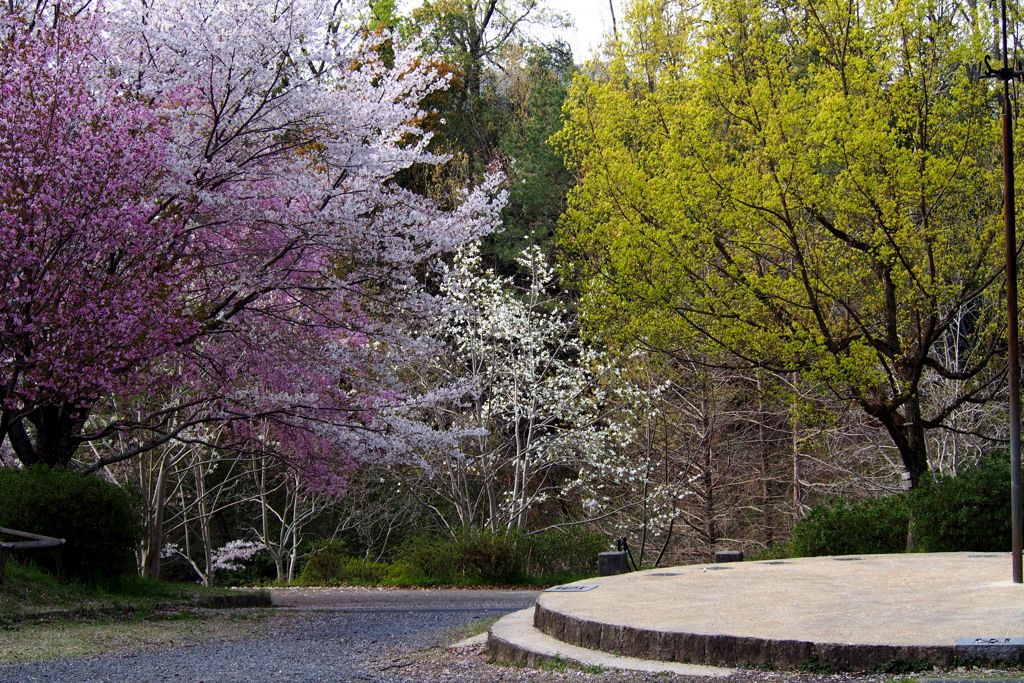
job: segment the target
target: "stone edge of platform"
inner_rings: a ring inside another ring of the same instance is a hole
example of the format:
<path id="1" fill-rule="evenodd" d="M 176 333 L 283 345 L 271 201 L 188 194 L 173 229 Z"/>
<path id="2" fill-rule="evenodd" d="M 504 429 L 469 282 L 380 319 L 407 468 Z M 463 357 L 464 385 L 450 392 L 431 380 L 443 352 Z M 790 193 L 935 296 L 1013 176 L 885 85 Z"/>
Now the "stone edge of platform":
<path id="1" fill-rule="evenodd" d="M 915 666 L 946 667 L 965 663 L 970 657 L 953 645 L 883 645 L 830 643 L 737 636 L 722 634 L 713 635 L 666 630 L 644 629 L 595 621 L 588 621 L 555 611 L 538 603 L 535 607 L 534 626 L 541 632 L 563 643 L 623 656 L 670 662 L 683 662 L 709 666 L 737 666 L 749 668 L 818 668 L 837 671 L 881 671 L 906 665 Z"/>
<path id="2" fill-rule="evenodd" d="M 596 651 L 557 641 L 535 629 L 532 624 L 534 608 L 528 608 L 505 616 L 489 628 L 487 636 L 487 650 L 495 662 L 536 668 L 545 665 L 562 665 L 608 669 L 641 671 L 654 673 L 667 672 L 690 676 L 723 677 L 733 673 L 733 669 L 675 662 L 655 661 L 621 656 L 600 651 Z"/>

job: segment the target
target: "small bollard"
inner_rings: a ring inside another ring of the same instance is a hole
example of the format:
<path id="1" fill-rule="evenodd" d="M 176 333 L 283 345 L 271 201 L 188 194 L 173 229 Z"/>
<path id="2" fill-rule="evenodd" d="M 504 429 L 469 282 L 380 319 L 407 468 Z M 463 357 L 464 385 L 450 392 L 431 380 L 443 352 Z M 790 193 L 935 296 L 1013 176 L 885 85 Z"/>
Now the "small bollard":
<path id="1" fill-rule="evenodd" d="M 715 553 L 714 560 L 715 563 L 742 562 L 744 558 L 744 553 L 740 550 L 727 550 L 725 551 L 719 551 Z"/>
<path id="2" fill-rule="evenodd" d="M 609 551 L 598 554 L 599 576 L 609 576 L 623 574 L 629 572 L 628 559 L 627 551 Z"/>

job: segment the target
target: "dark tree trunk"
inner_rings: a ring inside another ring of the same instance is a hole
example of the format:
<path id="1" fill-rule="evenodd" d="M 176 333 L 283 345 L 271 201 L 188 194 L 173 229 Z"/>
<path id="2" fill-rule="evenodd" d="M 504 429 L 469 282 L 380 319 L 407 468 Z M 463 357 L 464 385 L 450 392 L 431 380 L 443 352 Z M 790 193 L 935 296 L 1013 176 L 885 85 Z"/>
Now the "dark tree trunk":
<path id="1" fill-rule="evenodd" d="M 24 465 L 38 464 L 64 467 L 68 465 L 82 441 L 81 432 L 88 414 L 88 410 L 66 403 L 38 406 L 25 416 L 11 421 L 7 426 L 9 440 L 16 455 Z M 30 422 L 33 429 L 31 435 L 26 427 L 25 420 Z"/>
<path id="2" fill-rule="evenodd" d="M 487 0 L 478 24 L 476 15 L 471 18 L 475 25 L 469 37 L 468 52 L 468 62 L 466 66 L 466 90 L 477 98 L 481 96 L 483 63 L 485 55 L 485 35 L 496 10 L 497 0 Z"/>
<path id="3" fill-rule="evenodd" d="M 909 478 L 911 488 L 916 488 L 922 477 L 928 470 L 927 445 L 923 420 L 918 399 L 912 397 L 904 405 L 905 415 L 900 413 L 898 409 L 890 405 L 880 404 L 864 404 L 864 409 L 884 425 L 898 451 Z"/>

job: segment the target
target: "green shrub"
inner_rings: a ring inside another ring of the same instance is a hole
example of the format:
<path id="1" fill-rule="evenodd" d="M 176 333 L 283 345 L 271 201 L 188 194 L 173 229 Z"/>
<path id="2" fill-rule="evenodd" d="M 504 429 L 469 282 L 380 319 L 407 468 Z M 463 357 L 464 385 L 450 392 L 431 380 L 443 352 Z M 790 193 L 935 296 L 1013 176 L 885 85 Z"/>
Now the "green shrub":
<path id="1" fill-rule="evenodd" d="M 261 549 L 248 559 L 233 561 L 240 568 L 232 570 L 217 570 L 213 576 L 213 586 L 230 587 L 256 586 L 273 584 L 277 577 L 276 567 L 272 557 L 266 550 Z"/>
<path id="2" fill-rule="evenodd" d="M 964 469 L 957 477 L 941 476 L 927 476 L 910 496 L 914 538 L 920 552 L 980 551 L 985 552 L 1007 551 L 1011 550 L 1011 513 L 1009 456 L 1004 452 L 993 452 L 983 457 L 974 465 Z"/>
<path id="3" fill-rule="evenodd" d="M 6 468 L 0 469 L 0 527 L 66 539 L 59 552 L 65 578 L 92 582 L 134 572 L 136 568 L 135 549 L 141 530 L 137 504 L 126 491 L 111 483 L 62 468 L 34 466 L 19 470 Z M 33 562 L 52 571 L 56 569 L 57 551 L 25 551 L 18 554 L 20 559 Z"/>
<path id="4" fill-rule="evenodd" d="M 1009 456 L 1004 452 L 992 452 L 984 456 L 975 464 L 962 470 L 957 477 L 927 474 L 916 489 L 908 494 L 851 502 L 839 500 L 815 507 L 794 527 L 787 549 L 795 556 L 807 556 L 905 552 L 908 526 L 912 524 L 915 549 L 920 552 L 1001 552 L 1011 550 L 1011 513 Z"/>
<path id="5" fill-rule="evenodd" d="M 331 539 L 325 541 L 314 543 L 307 557 L 304 565 L 300 573 L 300 581 L 309 584 L 324 584 L 337 583 L 334 578 L 335 568 L 341 562 L 350 557 L 346 544 L 342 541 Z"/>
<path id="6" fill-rule="evenodd" d="M 906 498 L 903 494 L 849 502 L 842 500 L 816 506 L 794 527 L 789 544 L 795 557 L 808 556 L 892 553 L 904 552 L 906 548 L 909 516 Z"/>
<path id="7" fill-rule="evenodd" d="M 747 559 L 750 561 L 767 561 L 791 558 L 795 556 L 791 540 L 787 540 L 774 543 L 760 550 L 753 550 Z"/>
<path id="8" fill-rule="evenodd" d="M 543 582 L 564 582 L 592 576 L 596 573 L 598 554 L 609 550 L 609 537 L 579 530 L 559 529 L 531 535 L 524 537 L 528 545 L 528 562 L 527 569 L 530 574 L 555 580 Z"/>
<path id="9" fill-rule="evenodd" d="M 606 537 L 578 531 L 563 530 L 527 535 L 515 530 L 500 532 L 464 530 L 453 537 L 420 537 L 404 544 L 394 562 L 380 563 L 352 557 L 349 546 L 342 541 L 332 540 L 315 544 L 298 579 L 303 584 L 406 585 L 552 584 L 593 576 L 596 570 L 597 554 L 607 548 Z"/>
<path id="10" fill-rule="evenodd" d="M 419 577 L 412 566 L 398 562 L 388 563 L 372 561 L 360 558 L 344 558 L 334 568 L 333 583 L 348 585 L 382 585 L 418 583 Z"/>
<path id="11" fill-rule="evenodd" d="M 399 554 L 400 559 L 416 568 L 421 574 L 448 583 L 533 583 L 537 584 L 558 583 L 595 575 L 598 553 L 607 549 L 608 541 L 606 537 L 575 530 L 555 530 L 528 536 L 514 529 L 500 532 L 464 530 L 454 538 L 418 538 L 405 545 Z"/>
<path id="12" fill-rule="evenodd" d="M 299 583 L 307 585 L 356 585 L 419 584 L 424 581 L 415 568 L 408 564 L 400 562 L 377 562 L 350 556 L 349 547 L 343 540 L 331 539 L 313 545 L 298 579 Z"/>
<path id="13" fill-rule="evenodd" d="M 412 539 L 399 551 L 398 560 L 416 568 L 420 574 L 443 583 L 520 583 L 526 580 L 526 554 L 522 535 L 516 532 L 501 533 L 486 531 L 464 530 L 455 537 L 423 537 Z"/>

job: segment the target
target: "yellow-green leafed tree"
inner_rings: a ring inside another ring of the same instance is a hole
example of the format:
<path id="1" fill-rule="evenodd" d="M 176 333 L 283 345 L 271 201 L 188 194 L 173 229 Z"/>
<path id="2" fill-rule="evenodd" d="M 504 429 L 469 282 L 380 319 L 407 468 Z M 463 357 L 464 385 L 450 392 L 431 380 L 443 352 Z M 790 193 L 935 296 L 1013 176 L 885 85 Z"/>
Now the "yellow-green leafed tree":
<path id="1" fill-rule="evenodd" d="M 970 83 L 963 65 L 980 61 L 991 35 L 991 18 L 980 5 L 937 0 L 704 0 L 634 0 L 629 11 L 629 30 L 601 68 L 577 79 L 565 108 L 567 124 L 557 139 L 580 180 L 561 225 L 567 267 L 582 291 L 586 317 L 597 334 L 636 341 L 670 352 L 703 347 L 742 365 L 803 374 L 858 405 L 885 426 L 914 484 L 928 468 L 926 433 L 964 403 L 990 399 L 1003 373 L 1002 255 L 998 104 L 991 83 Z M 937 378 L 958 388 L 937 399 L 927 389 Z"/>

